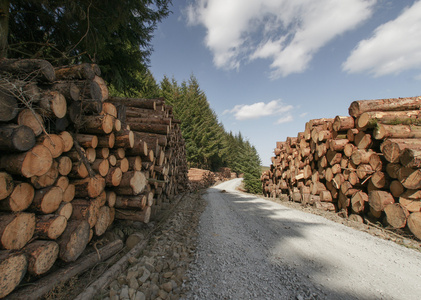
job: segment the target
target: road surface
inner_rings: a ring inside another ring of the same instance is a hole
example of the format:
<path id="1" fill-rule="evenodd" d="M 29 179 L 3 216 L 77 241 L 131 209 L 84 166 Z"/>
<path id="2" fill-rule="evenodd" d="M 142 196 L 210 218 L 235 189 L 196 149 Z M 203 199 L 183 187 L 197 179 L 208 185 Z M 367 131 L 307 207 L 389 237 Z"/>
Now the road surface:
<path id="1" fill-rule="evenodd" d="M 208 205 L 200 220 L 197 256 L 190 272 L 191 291 L 185 299 L 406 299 L 421 299 L 421 253 L 328 220 L 322 217 L 291 209 L 268 200 L 245 194 L 235 190 L 242 179 L 234 179 L 207 190 L 205 197 Z"/>

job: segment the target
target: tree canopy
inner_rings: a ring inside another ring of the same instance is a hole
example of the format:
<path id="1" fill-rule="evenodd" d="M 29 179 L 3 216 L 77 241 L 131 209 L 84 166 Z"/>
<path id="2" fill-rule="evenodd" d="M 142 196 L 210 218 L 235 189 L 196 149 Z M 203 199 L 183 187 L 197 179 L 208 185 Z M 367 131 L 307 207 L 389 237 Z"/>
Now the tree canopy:
<path id="1" fill-rule="evenodd" d="M 7 48 L 7 56 L 13 58 L 31 57 L 47 59 L 54 65 L 63 65 L 84 62 L 93 62 L 99 65 L 103 73 L 102 77 L 118 91 L 128 94 L 142 85 L 138 74 L 146 74 L 152 47 L 151 42 L 156 25 L 170 13 L 169 7 L 172 0 L 126 0 L 120 1 L 98 0 L 44 0 L 32 1 L 14 0 L 9 3 L 9 44 Z"/>

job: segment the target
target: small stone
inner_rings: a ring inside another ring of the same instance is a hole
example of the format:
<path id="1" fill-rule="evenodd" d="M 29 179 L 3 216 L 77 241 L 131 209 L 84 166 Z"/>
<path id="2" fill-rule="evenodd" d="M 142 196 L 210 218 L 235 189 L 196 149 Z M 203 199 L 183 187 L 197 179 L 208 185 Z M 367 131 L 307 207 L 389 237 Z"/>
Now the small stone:
<path id="1" fill-rule="evenodd" d="M 117 290 L 111 289 L 110 288 L 109 297 L 111 298 L 115 296 L 115 295 L 119 295 L 118 294 Z"/>
<path id="2" fill-rule="evenodd" d="M 114 280 L 110 285 L 110 289 L 119 290 L 120 288 L 120 286 L 117 280 Z"/>
<path id="3" fill-rule="evenodd" d="M 136 289 L 130 288 L 129 289 L 129 298 L 132 299 L 133 299 L 136 293 Z"/>
<path id="4" fill-rule="evenodd" d="M 144 267 L 151 272 L 153 272 L 155 269 L 155 267 L 151 264 L 147 262 L 144 264 Z"/>
<path id="5" fill-rule="evenodd" d="M 128 260 L 129 264 L 133 265 L 137 263 L 138 263 L 138 259 L 136 257 L 130 256 Z"/>
<path id="6" fill-rule="evenodd" d="M 172 272 L 167 272 L 163 274 L 163 277 L 167 279 L 172 277 L 174 273 Z"/>
<path id="7" fill-rule="evenodd" d="M 139 286 L 139 284 L 136 277 L 131 277 L 128 284 L 129 284 L 129 287 L 136 290 Z"/>
<path id="8" fill-rule="evenodd" d="M 140 291 L 137 291 L 135 296 L 135 300 L 145 300 L 146 298 L 144 293 Z"/>
<path id="9" fill-rule="evenodd" d="M 158 273 L 153 273 L 150 277 L 150 279 L 153 283 L 158 284 L 159 277 Z"/>
<path id="10" fill-rule="evenodd" d="M 168 293 L 172 291 L 173 287 L 173 286 L 171 282 L 167 282 L 162 285 L 163 290 L 164 290 Z"/>
<path id="11" fill-rule="evenodd" d="M 110 297 L 110 300 L 120 300 L 120 299 L 118 295 L 114 295 L 116 296 Z"/>
<path id="12" fill-rule="evenodd" d="M 168 293 L 165 291 L 161 289 L 160 291 L 159 289 L 158 295 L 160 298 L 165 299 L 168 297 Z"/>
<path id="13" fill-rule="evenodd" d="M 139 277 L 139 271 L 135 270 L 137 271 L 131 270 L 133 271 L 128 271 L 126 278 L 129 283 L 132 278 L 135 278 Z"/>
<path id="14" fill-rule="evenodd" d="M 149 270 L 145 269 L 144 270 L 143 274 L 139 279 L 142 283 L 146 282 L 149 278 L 151 274 Z"/>
<path id="15" fill-rule="evenodd" d="M 121 286 L 126 284 L 127 282 L 126 278 L 122 273 L 117 279 L 117 280 L 120 285 Z"/>
<path id="16" fill-rule="evenodd" d="M 120 297 L 121 299 L 125 298 L 129 298 L 129 287 L 127 285 L 123 285 L 120 292 Z"/>

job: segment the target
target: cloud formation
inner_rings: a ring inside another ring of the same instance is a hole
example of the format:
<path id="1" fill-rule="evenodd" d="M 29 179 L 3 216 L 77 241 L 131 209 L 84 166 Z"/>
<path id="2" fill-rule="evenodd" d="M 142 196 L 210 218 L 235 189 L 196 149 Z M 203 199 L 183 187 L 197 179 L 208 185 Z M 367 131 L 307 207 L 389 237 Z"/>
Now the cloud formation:
<path id="1" fill-rule="evenodd" d="M 362 40 L 352 52 L 343 65 L 343 70 L 352 73 L 368 72 L 376 77 L 389 74 L 397 74 L 402 71 L 421 67 L 421 1 L 416 1 L 411 7 L 407 8 L 395 19 L 380 26 L 374 30 L 372 37 L 366 40 Z"/>
<path id="2" fill-rule="evenodd" d="M 250 105 L 243 104 L 234 106 L 232 109 L 223 111 L 223 114 L 233 114 L 236 120 L 243 120 L 256 119 L 267 116 L 278 116 L 279 118 L 276 124 L 278 124 L 292 121 L 293 119 L 289 112 L 293 109 L 293 105 L 284 105 L 281 100 L 274 100 L 267 103 L 262 102 L 258 102 Z"/>
<path id="3" fill-rule="evenodd" d="M 232 69 L 238 69 L 244 61 L 259 59 L 269 59 L 273 61 L 270 66 L 273 70 L 271 77 L 275 78 L 295 73 L 303 72 L 308 66 L 314 55 L 321 47 L 340 34 L 352 29 L 371 16 L 375 0 L 343 0 L 339 1 L 329 0 L 298 0 L 294 1 L 286 0 L 268 0 L 254 1 L 232 0 L 197 0 L 186 8 L 188 23 L 192 25 L 203 25 L 207 29 L 205 44 L 213 54 L 214 65 L 219 68 Z"/>

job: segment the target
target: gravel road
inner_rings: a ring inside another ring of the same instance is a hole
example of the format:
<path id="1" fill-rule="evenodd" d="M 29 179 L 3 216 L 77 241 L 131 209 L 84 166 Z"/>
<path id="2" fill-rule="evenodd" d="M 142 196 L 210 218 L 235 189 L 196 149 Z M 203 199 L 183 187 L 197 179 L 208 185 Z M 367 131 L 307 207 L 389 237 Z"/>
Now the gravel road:
<path id="1" fill-rule="evenodd" d="M 404 299 L 421 299 L 421 253 L 328 220 L 322 217 L 291 209 L 277 203 L 236 191 L 235 187 L 240 184 L 241 179 L 235 179 L 208 189 L 205 195 L 207 206 L 201 217 L 199 225 L 199 235 L 196 258 L 190 269 L 190 284 L 185 299 Z"/>

